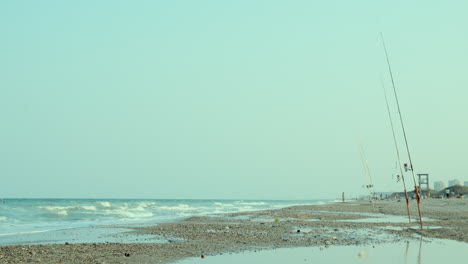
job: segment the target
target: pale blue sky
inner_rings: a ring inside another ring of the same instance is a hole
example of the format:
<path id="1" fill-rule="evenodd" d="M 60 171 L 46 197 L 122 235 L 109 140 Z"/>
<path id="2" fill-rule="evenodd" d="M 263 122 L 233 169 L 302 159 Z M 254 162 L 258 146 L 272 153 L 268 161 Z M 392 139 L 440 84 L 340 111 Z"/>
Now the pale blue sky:
<path id="1" fill-rule="evenodd" d="M 403 189 L 391 178 L 395 171 L 395 153 L 380 80 L 382 75 L 389 90 L 390 84 L 379 32 L 384 32 L 395 77 L 415 169 L 419 172 L 430 174 L 431 180 L 468 179 L 465 165 L 468 154 L 467 89 L 468 5 L 466 1 L 225 1 L 212 0 L 184 1 L 33 1 L 7 0 L 0 3 L 0 197 L 169 198 L 302 199 L 340 197 L 342 191 L 353 196 L 367 193 L 361 186 L 368 183 L 363 171 L 359 151 L 359 140 L 363 144 L 377 191 L 393 191 Z M 394 114 L 396 119 L 395 103 L 389 92 Z"/>

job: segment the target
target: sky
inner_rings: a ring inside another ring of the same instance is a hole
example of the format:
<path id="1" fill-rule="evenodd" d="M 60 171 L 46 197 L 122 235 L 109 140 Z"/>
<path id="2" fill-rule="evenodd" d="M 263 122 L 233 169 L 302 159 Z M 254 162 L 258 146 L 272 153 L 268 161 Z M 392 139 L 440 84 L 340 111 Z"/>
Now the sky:
<path id="1" fill-rule="evenodd" d="M 466 73 L 468 58 L 467 1 L 377 1 L 371 0 L 349 1 L 266 1 L 254 0 L 220 1 L 216 0 L 130 1 L 104 0 L 98 1 L 6 0 L 0 3 L 0 197 L 25 198 L 286 199 L 315 199 L 358 196 L 369 193 L 363 186 L 372 182 L 378 192 L 403 191 L 403 185 L 397 181 L 396 154 L 382 84 L 386 87 L 402 163 L 409 163 L 380 34 L 385 38 L 415 173 L 428 173 L 430 182 L 456 179 L 467 182 L 468 130 L 468 77 Z M 360 153 L 362 145 L 372 179 L 365 172 Z M 404 174 L 409 191 L 414 184 L 412 174 Z"/>

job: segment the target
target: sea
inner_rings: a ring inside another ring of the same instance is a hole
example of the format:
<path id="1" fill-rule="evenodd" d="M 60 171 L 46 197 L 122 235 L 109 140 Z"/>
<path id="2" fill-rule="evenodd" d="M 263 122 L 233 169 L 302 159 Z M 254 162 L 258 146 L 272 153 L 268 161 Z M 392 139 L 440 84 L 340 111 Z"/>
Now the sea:
<path id="1" fill-rule="evenodd" d="M 76 243 L 124 242 L 129 243 L 145 243 L 163 242 L 169 238 L 147 237 L 140 235 L 129 235 L 133 227 L 148 226 L 177 221 L 194 216 L 218 216 L 230 213 L 283 208 L 296 205 L 315 204 L 325 204 L 333 200 L 202 200 L 180 199 L 1 199 L 0 204 L 0 245 L 31 244 Z"/>

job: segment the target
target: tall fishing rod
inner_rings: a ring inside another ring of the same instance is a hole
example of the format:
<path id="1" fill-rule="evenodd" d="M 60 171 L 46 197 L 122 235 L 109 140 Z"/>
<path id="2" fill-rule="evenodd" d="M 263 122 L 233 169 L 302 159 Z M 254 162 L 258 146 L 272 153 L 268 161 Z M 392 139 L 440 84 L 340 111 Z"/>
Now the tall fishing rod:
<path id="1" fill-rule="evenodd" d="M 397 142 L 393 123 L 391 115 L 391 113 L 386 92 L 385 86 L 382 78 L 381 80 L 383 89 L 389 118 L 392 130 L 393 136 L 396 152 L 397 157 L 401 175 L 404 191 L 406 202 L 408 218 L 408 221 L 411 222 L 410 212 L 409 205 L 409 199 L 406 187 L 405 178 L 404 178 L 402 166 L 400 157 L 399 150 Z"/>
<path id="2" fill-rule="evenodd" d="M 361 142 L 360 144 L 360 150 L 361 158 L 365 172 L 368 175 L 370 184 L 366 186 L 369 190 L 370 194 L 370 200 L 372 204 L 374 211 L 375 209 L 374 200 L 375 192 L 371 175 L 367 160 L 365 156 L 363 148 Z"/>
<path id="3" fill-rule="evenodd" d="M 405 141 L 405 143 L 410 164 L 410 169 L 412 173 L 414 184 L 414 188 L 415 194 L 417 201 L 417 205 L 420 223 L 420 227 L 422 230 L 423 226 L 420 207 L 421 200 L 420 197 L 419 189 L 416 182 L 416 178 L 414 174 L 414 170 L 412 161 L 410 153 L 407 139 L 405 130 L 402 116 L 396 91 L 394 80 L 390 64 L 389 58 L 384 39 L 383 35 L 381 32 L 381 37 L 386 57 L 389 72 L 391 79 L 395 97 L 397 105 L 399 115 L 402 128 Z"/>

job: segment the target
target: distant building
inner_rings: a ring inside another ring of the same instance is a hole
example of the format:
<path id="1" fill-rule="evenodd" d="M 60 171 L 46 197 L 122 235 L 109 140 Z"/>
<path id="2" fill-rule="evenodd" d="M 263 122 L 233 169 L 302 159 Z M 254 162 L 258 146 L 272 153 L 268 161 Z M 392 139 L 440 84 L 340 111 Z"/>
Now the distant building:
<path id="1" fill-rule="evenodd" d="M 451 180 L 448 182 L 449 188 L 450 186 L 461 185 L 461 182 L 457 179 L 453 179 L 455 180 Z"/>
<path id="2" fill-rule="evenodd" d="M 468 186 L 468 181 L 464 181 L 464 186 Z"/>
<path id="3" fill-rule="evenodd" d="M 434 182 L 434 189 L 435 191 L 439 191 L 445 189 L 445 185 L 443 181 L 436 181 L 438 182 Z"/>

